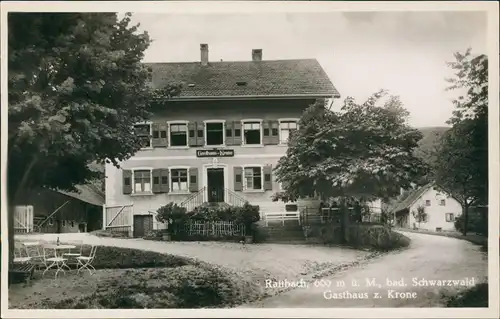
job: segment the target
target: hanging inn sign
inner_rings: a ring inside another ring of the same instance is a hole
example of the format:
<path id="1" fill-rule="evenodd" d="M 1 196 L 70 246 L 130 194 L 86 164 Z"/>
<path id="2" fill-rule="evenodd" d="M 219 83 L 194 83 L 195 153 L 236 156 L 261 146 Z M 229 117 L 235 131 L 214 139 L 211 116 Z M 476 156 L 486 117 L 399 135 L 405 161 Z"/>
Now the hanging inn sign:
<path id="1" fill-rule="evenodd" d="M 196 150 L 196 156 L 200 158 L 217 157 L 234 157 L 234 150 L 232 149 L 215 149 L 211 150 Z"/>

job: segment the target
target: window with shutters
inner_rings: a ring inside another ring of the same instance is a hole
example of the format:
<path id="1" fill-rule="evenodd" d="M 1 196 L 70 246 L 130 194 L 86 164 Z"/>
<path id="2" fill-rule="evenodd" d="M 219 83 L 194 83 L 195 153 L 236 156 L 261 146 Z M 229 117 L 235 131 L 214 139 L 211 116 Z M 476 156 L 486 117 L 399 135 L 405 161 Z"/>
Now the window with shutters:
<path id="1" fill-rule="evenodd" d="M 171 182 L 170 183 L 171 187 L 170 188 L 172 192 L 187 192 L 189 191 L 189 187 L 188 168 L 171 168 L 170 171 L 170 178 Z"/>
<path id="2" fill-rule="evenodd" d="M 242 120 L 243 138 L 243 145 L 262 145 L 262 121 L 260 120 L 244 120 L 243 122 Z M 236 136 L 236 131 L 235 134 Z"/>
<path id="3" fill-rule="evenodd" d="M 151 193 L 152 191 L 151 187 L 152 177 L 152 173 L 151 169 L 141 169 L 139 170 L 133 170 L 133 192 L 136 194 L 147 193 Z"/>
<path id="4" fill-rule="evenodd" d="M 291 134 L 291 132 L 296 131 L 298 128 L 298 120 L 294 119 L 284 119 L 279 121 L 279 127 L 280 133 L 279 131 L 280 140 L 280 144 L 287 144 L 289 138 Z"/>
<path id="5" fill-rule="evenodd" d="M 454 213 L 446 213 L 445 218 L 446 222 L 454 222 L 455 220 L 455 218 Z"/>
<path id="6" fill-rule="evenodd" d="M 206 139 L 205 141 L 205 145 L 210 146 L 217 146 L 224 145 L 225 141 L 224 134 L 225 133 L 224 122 L 222 121 L 215 121 L 209 120 L 211 121 L 205 121 L 205 135 Z"/>
<path id="7" fill-rule="evenodd" d="M 260 166 L 248 166 L 243 168 L 243 190 L 263 190 L 263 168 Z"/>
<path id="8" fill-rule="evenodd" d="M 152 147 L 152 123 L 147 122 L 149 123 L 139 123 L 134 125 L 134 134 L 140 138 L 142 148 L 148 148 Z"/>
<path id="9" fill-rule="evenodd" d="M 170 147 L 184 147 L 188 146 L 188 126 L 187 122 L 169 122 L 169 142 Z"/>

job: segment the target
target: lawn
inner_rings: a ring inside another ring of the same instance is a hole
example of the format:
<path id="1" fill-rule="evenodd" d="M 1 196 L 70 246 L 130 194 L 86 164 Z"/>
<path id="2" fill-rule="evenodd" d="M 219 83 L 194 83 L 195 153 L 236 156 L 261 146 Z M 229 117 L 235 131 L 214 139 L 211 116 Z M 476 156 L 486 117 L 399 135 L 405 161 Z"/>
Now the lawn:
<path id="1" fill-rule="evenodd" d="M 481 307 L 488 307 L 489 300 L 488 299 L 488 283 L 481 283 L 462 293 L 449 299 L 447 303 L 447 307 L 464 307 L 468 308 Z"/>
<path id="2" fill-rule="evenodd" d="M 201 262 L 182 257 L 132 249 L 100 246 L 97 250 L 94 267 L 98 269 L 94 275 L 90 275 L 87 271 L 79 274 L 74 271 L 61 275 L 55 280 L 52 272 L 48 272 L 43 279 L 40 272 L 36 273 L 36 278 L 29 287 L 23 284 L 11 285 L 9 289 L 9 308 L 37 309 L 142 308 L 181 308 L 228 307 L 258 297 L 258 292 L 251 289 L 241 289 L 246 287 L 236 280 L 234 275 Z M 89 246 L 84 246 L 84 254 L 88 254 Z"/>

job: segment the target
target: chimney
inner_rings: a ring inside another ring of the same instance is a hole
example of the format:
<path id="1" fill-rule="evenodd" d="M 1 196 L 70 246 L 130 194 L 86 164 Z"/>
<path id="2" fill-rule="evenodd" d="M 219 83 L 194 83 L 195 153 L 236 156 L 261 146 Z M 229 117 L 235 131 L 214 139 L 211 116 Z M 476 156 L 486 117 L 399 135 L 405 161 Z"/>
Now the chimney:
<path id="1" fill-rule="evenodd" d="M 201 65 L 206 66 L 208 65 L 208 44 L 200 44 L 201 61 Z"/>
<path id="2" fill-rule="evenodd" d="M 252 52 L 252 61 L 262 61 L 262 49 L 253 49 Z"/>

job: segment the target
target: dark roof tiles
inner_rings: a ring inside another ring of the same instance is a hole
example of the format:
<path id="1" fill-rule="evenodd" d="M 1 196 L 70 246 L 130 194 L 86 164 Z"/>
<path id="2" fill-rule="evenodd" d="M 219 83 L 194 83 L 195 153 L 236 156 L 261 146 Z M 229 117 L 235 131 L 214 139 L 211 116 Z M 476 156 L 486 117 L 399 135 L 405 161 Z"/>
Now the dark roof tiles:
<path id="1" fill-rule="evenodd" d="M 338 92 L 317 60 L 313 59 L 301 59 L 299 60 L 251 61 L 237 62 L 211 62 L 206 66 L 202 66 L 200 62 L 178 63 L 148 63 L 144 64 L 151 70 L 152 80 L 151 84 L 153 88 L 163 88 L 170 84 L 183 84 L 179 98 L 222 97 L 267 96 L 300 96 L 307 95 L 311 96 L 340 97 Z M 238 85 L 237 82 L 246 82 L 246 85 Z"/>

